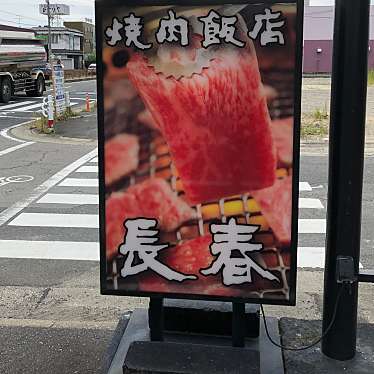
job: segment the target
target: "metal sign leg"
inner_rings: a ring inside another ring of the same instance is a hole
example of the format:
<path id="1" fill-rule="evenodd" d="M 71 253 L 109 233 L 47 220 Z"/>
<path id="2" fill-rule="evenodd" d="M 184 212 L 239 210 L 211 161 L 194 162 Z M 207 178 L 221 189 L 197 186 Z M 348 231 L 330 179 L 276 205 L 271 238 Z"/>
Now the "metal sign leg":
<path id="1" fill-rule="evenodd" d="M 232 305 L 232 347 L 244 347 L 245 345 L 245 303 L 238 303 L 234 302 Z"/>
<path id="2" fill-rule="evenodd" d="M 152 297 L 150 298 L 148 314 L 149 319 L 150 337 L 151 341 L 163 341 L 164 319 L 163 298 L 158 298 Z"/>

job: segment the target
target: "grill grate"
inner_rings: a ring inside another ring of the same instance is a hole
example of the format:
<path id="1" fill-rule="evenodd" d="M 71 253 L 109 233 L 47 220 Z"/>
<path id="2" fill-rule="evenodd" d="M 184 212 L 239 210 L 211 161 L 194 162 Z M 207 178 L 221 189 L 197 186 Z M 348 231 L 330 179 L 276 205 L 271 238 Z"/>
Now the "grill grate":
<path id="1" fill-rule="evenodd" d="M 289 299 L 290 248 L 281 248 L 271 230 L 254 199 L 248 194 L 240 195 L 194 206 L 197 218 L 185 223 L 174 232 L 170 233 L 162 233 L 161 241 L 175 245 L 208 233 L 209 224 L 221 220 L 226 223 L 228 217 L 235 217 L 239 223 L 259 225 L 260 229 L 254 236 L 254 242 L 263 242 L 264 248 L 260 253 L 256 253 L 251 256 L 259 265 L 277 275 L 281 282 L 265 282 L 255 279 L 245 298 L 253 298 Z M 139 137 L 140 147 L 140 165 L 137 171 L 132 175 L 123 179 L 111 187 L 107 192 L 111 192 L 125 189 L 129 186 L 142 181 L 150 177 L 159 177 L 168 181 L 172 189 L 182 199 L 184 195 L 180 180 L 172 163 L 167 145 L 157 132 L 139 124 L 136 124 L 126 129 L 126 132 L 135 134 Z M 280 94 L 269 104 L 269 111 L 272 119 L 284 118 L 293 115 L 293 72 L 288 71 L 262 72 L 264 83 L 272 85 Z M 129 284 L 118 274 L 125 258 L 120 254 L 108 264 L 108 274 L 107 281 L 112 283 L 114 291 L 120 289 L 122 283 L 128 290 Z M 292 169 L 279 168 L 277 172 L 277 178 L 283 178 L 292 173 Z M 243 286 L 239 286 L 244 290 Z"/>

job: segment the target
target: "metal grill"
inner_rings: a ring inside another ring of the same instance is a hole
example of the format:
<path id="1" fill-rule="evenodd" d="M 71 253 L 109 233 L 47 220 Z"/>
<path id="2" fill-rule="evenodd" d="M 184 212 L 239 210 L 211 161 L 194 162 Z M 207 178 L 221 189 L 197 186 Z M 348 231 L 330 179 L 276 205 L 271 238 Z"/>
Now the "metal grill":
<path id="1" fill-rule="evenodd" d="M 259 279 L 255 279 L 252 285 L 237 286 L 243 291 L 248 289 L 245 298 L 254 298 L 289 299 L 289 287 L 290 257 L 289 248 L 282 248 L 277 241 L 266 220 L 261 213 L 260 208 L 254 199 L 248 193 L 194 206 L 196 213 L 196 219 L 186 222 L 174 232 L 168 233 L 162 233 L 161 241 L 176 245 L 209 233 L 209 225 L 213 222 L 221 221 L 225 222 L 229 217 L 235 217 L 238 223 L 245 223 L 260 226 L 260 230 L 255 234 L 253 242 L 263 243 L 264 248 L 260 253 L 256 253 L 251 256 L 259 265 L 275 274 L 281 283 Z M 138 170 L 132 175 L 123 179 L 110 188 L 107 192 L 122 190 L 133 184 L 138 183 L 150 177 L 157 177 L 165 179 L 170 185 L 172 189 L 179 197 L 184 198 L 184 192 L 175 168 L 172 163 L 167 145 L 157 132 L 139 124 L 126 129 L 126 132 L 135 134 L 139 137 L 140 147 L 140 162 Z M 272 77 L 263 72 L 265 77 L 264 82 L 270 81 L 281 94 L 269 105 L 269 111 L 272 119 L 288 117 L 293 115 L 293 73 L 288 71 L 279 74 L 271 72 Z M 129 290 L 129 283 L 120 277 L 119 272 L 122 266 L 124 259 L 123 255 L 119 255 L 108 264 L 108 274 L 107 281 L 112 283 L 114 290 L 122 289 L 122 284 Z M 281 168 L 277 170 L 277 178 L 283 178 L 291 173 L 292 169 Z M 215 277 L 221 277 L 220 273 Z M 273 75 L 276 74 L 279 80 Z"/>

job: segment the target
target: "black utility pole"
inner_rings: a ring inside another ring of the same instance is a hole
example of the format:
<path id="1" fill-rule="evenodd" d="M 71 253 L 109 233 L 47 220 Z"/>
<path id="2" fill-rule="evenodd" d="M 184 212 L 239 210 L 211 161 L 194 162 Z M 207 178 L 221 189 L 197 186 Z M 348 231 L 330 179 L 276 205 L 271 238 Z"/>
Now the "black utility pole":
<path id="1" fill-rule="evenodd" d="M 368 34 L 369 26 L 369 0 L 336 0 L 331 104 L 328 210 L 326 259 L 323 322 L 324 333 L 332 320 L 336 301 L 341 286 L 336 282 L 337 276 L 336 265 L 338 256 L 344 256 L 353 258 L 354 272 L 357 277 L 359 268 L 361 216 L 365 131 L 365 121 L 367 82 Z M 356 349 L 358 285 L 357 280 L 351 285 L 351 292 L 343 291 L 333 326 L 322 341 L 322 352 L 333 359 L 342 360 L 348 360 L 354 357 Z"/>

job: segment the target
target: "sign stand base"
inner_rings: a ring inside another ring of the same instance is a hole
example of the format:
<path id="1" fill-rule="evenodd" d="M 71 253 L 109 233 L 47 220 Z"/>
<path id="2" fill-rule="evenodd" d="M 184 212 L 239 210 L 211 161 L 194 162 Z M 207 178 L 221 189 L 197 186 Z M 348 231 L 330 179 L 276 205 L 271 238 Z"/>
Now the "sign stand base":
<path id="1" fill-rule="evenodd" d="M 236 325 L 232 321 L 231 303 L 199 301 L 171 300 L 164 299 L 164 330 L 161 341 L 152 340 L 149 325 L 149 311 L 145 309 L 138 309 L 133 312 L 129 320 L 123 319 L 117 328 L 117 337 L 118 344 L 112 344 L 108 359 L 110 363 L 106 373 L 111 374 L 160 373 L 176 373 L 201 374 L 212 373 L 259 374 L 284 373 L 284 367 L 281 349 L 271 344 L 266 335 L 265 330 L 258 317 L 258 306 L 246 305 L 245 312 L 244 347 L 233 347 L 235 339 L 230 335 Z M 278 320 L 274 318 L 267 318 L 269 332 L 276 342 L 280 343 L 278 324 Z M 258 327 L 250 328 L 252 321 L 258 321 Z M 211 329 L 215 327 L 215 334 Z M 118 331 L 120 331 L 120 338 L 118 338 Z M 239 318 L 243 318 L 243 312 Z"/>

